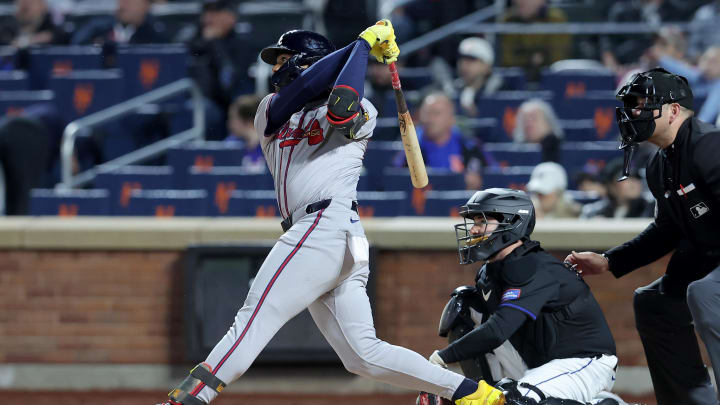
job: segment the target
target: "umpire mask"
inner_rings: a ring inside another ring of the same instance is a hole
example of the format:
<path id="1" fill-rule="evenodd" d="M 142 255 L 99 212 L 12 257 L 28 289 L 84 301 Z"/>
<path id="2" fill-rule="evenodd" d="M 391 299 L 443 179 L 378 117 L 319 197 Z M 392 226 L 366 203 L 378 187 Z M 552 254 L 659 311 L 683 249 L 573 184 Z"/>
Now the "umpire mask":
<path id="1" fill-rule="evenodd" d="M 493 188 L 476 192 L 460 210 L 460 215 L 464 218 L 464 222 L 455 225 L 460 264 L 467 264 L 491 259 L 499 251 L 525 237 L 529 237 L 534 228 L 535 222 L 534 207 L 528 195 L 524 191 L 498 188 Z"/>
<path id="2" fill-rule="evenodd" d="M 625 163 L 623 174 L 619 181 L 627 179 L 633 153 L 638 144 L 647 140 L 653 135 L 656 125 L 654 121 L 662 116 L 662 104 L 677 103 L 684 107 L 693 110 L 693 96 L 686 78 L 673 74 L 663 68 L 656 68 L 648 71 L 633 75 L 627 83 L 616 93 L 616 98 L 623 103 L 622 107 L 616 107 L 616 118 L 621 136 L 621 143 L 620 147 L 625 153 L 624 159 Z M 639 103 L 644 100 L 644 104 Z"/>

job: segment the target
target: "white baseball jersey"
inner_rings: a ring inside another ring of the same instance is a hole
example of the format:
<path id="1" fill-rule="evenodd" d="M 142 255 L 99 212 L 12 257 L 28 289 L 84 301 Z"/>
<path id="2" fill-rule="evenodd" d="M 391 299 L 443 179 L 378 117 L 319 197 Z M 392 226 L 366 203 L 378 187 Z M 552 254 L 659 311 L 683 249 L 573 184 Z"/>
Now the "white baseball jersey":
<path id="1" fill-rule="evenodd" d="M 270 94 L 262 100 L 255 118 L 255 127 L 258 135 L 261 139 L 262 149 L 274 180 L 281 217 L 287 217 L 299 208 L 315 202 L 330 198 L 356 199 L 356 189 L 362 167 L 362 160 L 366 150 L 368 141 L 376 125 L 377 110 L 367 99 L 363 99 L 361 105 L 367 116 L 367 121 L 358 132 L 355 140 L 351 140 L 331 128 L 326 118 L 327 110 L 327 103 L 318 103 L 295 113 L 290 117 L 289 121 L 272 135 L 265 135 L 270 101 L 275 94 Z"/>

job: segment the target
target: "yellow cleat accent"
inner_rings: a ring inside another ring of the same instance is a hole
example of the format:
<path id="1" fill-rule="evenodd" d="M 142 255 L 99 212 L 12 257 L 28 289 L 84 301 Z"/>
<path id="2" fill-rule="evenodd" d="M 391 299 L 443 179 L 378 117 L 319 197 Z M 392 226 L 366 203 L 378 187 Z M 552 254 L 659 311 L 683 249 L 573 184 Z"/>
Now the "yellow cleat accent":
<path id="1" fill-rule="evenodd" d="M 503 392 L 487 384 L 484 380 L 480 380 L 477 391 L 471 394 L 454 401 L 456 405 L 505 405 L 505 398 Z"/>

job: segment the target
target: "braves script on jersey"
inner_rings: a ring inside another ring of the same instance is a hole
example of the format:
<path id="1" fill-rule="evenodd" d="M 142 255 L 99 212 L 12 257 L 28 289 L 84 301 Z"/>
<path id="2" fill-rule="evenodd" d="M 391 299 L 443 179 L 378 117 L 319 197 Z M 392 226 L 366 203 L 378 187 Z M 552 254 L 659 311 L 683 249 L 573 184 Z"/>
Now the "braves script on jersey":
<path id="1" fill-rule="evenodd" d="M 267 113 L 272 94 L 265 97 L 260 104 L 255 120 L 255 128 L 262 141 L 262 148 L 274 181 L 281 216 L 287 217 L 299 208 L 318 201 L 330 198 L 356 199 L 356 189 L 362 167 L 362 161 L 368 142 L 376 123 L 377 111 L 368 100 L 363 99 L 362 106 L 368 118 L 354 140 L 347 139 L 343 134 L 331 128 L 326 118 L 327 103 L 319 103 L 297 112 L 274 134 L 268 135 L 264 134 L 267 123 Z"/>

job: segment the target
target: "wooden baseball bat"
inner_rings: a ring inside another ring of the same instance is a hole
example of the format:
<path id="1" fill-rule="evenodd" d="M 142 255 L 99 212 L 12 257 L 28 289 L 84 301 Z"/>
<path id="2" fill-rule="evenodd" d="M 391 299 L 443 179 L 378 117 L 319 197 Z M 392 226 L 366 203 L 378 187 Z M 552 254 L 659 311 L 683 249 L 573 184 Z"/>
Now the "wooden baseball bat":
<path id="1" fill-rule="evenodd" d="M 412 183 L 415 188 L 422 188 L 428 185 L 428 178 L 413 122 L 410 114 L 402 91 L 399 77 L 395 62 L 389 65 L 398 113 L 398 119 L 402 142 L 405 152 Z"/>

